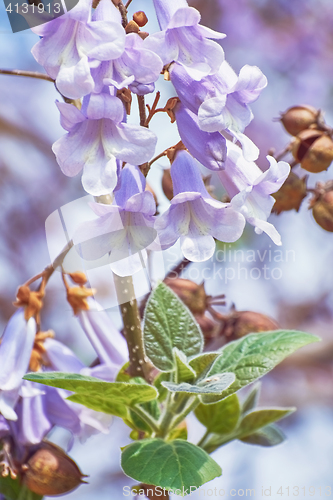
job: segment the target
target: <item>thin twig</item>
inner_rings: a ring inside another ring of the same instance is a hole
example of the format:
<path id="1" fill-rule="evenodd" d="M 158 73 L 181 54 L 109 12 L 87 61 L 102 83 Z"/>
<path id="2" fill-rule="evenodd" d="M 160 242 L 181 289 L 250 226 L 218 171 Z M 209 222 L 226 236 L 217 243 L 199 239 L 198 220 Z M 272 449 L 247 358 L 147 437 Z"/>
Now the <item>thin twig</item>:
<path id="1" fill-rule="evenodd" d="M 128 23 L 127 14 L 127 10 L 122 1 L 123 0 L 120 0 L 117 5 L 121 15 L 122 20 L 122 24 L 125 29 Z"/>
<path id="2" fill-rule="evenodd" d="M 140 125 L 148 128 L 148 124 L 146 124 L 146 114 L 145 99 L 144 95 L 137 95 L 138 104 L 139 110 L 140 121 Z"/>
<path id="3" fill-rule="evenodd" d="M 9 75 L 19 76 L 23 76 L 38 79 L 49 81 L 54 83 L 56 81 L 47 75 L 42 73 L 32 71 L 16 70 L 8 70 L 0 69 L 0 74 Z"/>
<path id="4" fill-rule="evenodd" d="M 132 0 L 128 0 L 126 4 L 125 5 L 125 9 L 128 9 L 129 5 L 131 4 Z"/>
<path id="5" fill-rule="evenodd" d="M 148 127 L 148 125 L 150 122 L 155 113 L 156 112 L 157 112 L 156 108 L 160 98 L 160 92 L 159 90 L 156 94 L 152 107 L 153 108 L 148 108 L 149 112 L 147 119 L 145 121 L 144 126 Z M 159 111 L 163 111 L 165 110 L 161 108 Z"/>

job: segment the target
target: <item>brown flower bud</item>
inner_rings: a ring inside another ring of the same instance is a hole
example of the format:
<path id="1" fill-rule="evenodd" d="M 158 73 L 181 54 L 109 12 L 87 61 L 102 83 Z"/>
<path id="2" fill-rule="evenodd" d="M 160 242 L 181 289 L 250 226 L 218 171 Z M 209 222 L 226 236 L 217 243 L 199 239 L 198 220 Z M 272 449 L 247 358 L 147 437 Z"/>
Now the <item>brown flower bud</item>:
<path id="1" fill-rule="evenodd" d="M 87 297 L 92 296 L 97 290 L 81 287 L 69 287 L 67 291 L 67 299 L 70 305 L 72 306 L 74 314 L 76 315 L 82 310 L 89 310 L 89 305 L 87 301 Z"/>
<path id="2" fill-rule="evenodd" d="M 162 182 L 162 188 L 164 193 L 166 197 L 170 200 L 173 198 L 173 186 L 171 176 L 171 169 L 166 169 L 163 171 Z"/>
<path id="3" fill-rule="evenodd" d="M 139 27 L 137 23 L 133 20 L 131 20 L 127 25 L 125 29 L 125 30 L 127 34 L 132 33 L 139 33 L 140 28 Z"/>
<path id="4" fill-rule="evenodd" d="M 222 327 L 221 334 L 225 336 L 228 341 L 235 340 L 245 336 L 251 333 L 256 333 L 275 330 L 279 328 L 279 325 L 274 320 L 267 316 L 260 313 L 249 311 L 233 311 L 232 313 L 225 317 L 225 321 Z"/>
<path id="5" fill-rule="evenodd" d="M 286 180 L 279 190 L 276 193 L 272 194 L 276 201 L 273 207 L 273 212 L 279 214 L 284 211 L 288 211 L 294 209 L 298 211 L 303 200 L 307 194 L 307 180 L 308 176 L 304 176 L 301 180 L 295 173 L 291 172 Z"/>
<path id="6" fill-rule="evenodd" d="M 149 36 L 149 33 L 144 31 L 140 31 L 138 34 L 143 40 Z"/>
<path id="7" fill-rule="evenodd" d="M 314 130 L 305 130 L 296 137 L 292 145 L 292 152 L 296 160 L 301 163 L 301 167 L 309 172 L 316 173 L 326 170 L 330 165 L 333 159 L 333 141 L 326 133 Z"/>
<path id="8" fill-rule="evenodd" d="M 42 300 L 44 293 L 40 291 L 36 292 L 37 291 L 31 291 L 27 285 L 23 285 L 19 287 L 17 294 L 17 300 L 13 304 L 17 307 L 25 307 L 24 316 L 27 322 L 31 317 L 35 317 L 40 311 L 43 306 Z"/>
<path id="9" fill-rule="evenodd" d="M 311 126 L 315 125 L 320 114 L 320 112 L 311 106 L 304 105 L 302 106 L 295 106 L 290 108 L 285 112 L 281 114 L 281 121 L 284 127 L 288 133 L 294 136 L 298 135 L 302 131 L 307 129 Z"/>
<path id="10" fill-rule="evenodd" d="M 86 482 L 81 479 L 86 476 L 83 475 L 74 461 L 60 448 L 51 443 L 44 442 L 37 446 L 38 448 L 22 468 L 22 482 L 28 489 L 37 494 L 51 496 L 62 495 L 75 489 L 81 484 Z"/>
<path id="11" fill-rule="evenodd" d="M 144 11 L 138 11 L 133 14 L 133 19 L 139 27 L 142 27 L 146 25 L 148 21 L 148 19 Z"/>
<path id="12" fill-rule="evenodd" d="M 71 273 L 69 273 L 69 275 L 73 282 L 80 285 L 83 285 L 87 283 L 87 278 L 84 272 L 78 271 L 77 272 Z"/>
<path id="13" fill-rule="evenodd" d="M 177 278 L 174 279 L 170 278 L 166 278 L 164 282 L 168 286 L 172 289 L 191 311 L 193 314 L 197 314 L 201 315 L 205 312 L 207 304 L 207 296 L 204 287 L 204 283 L 199 285 L 187 279 Z"/>
<path id="14" fill-rule="evenodd" d="M 310 204 L 309 208 L 312 208 L 312 212 L 315 220 L 325 231 L 333 232 L 333 190 L 329 188 L 332 183 L 328 183 L 328 189 L 329 190 L 325 191 L 325 186 L 319 185 L 322 189 L 317 192 L 314 197 L 310 200 Z"/>
<path id="15" fill-rule="evenodd" d="M 194 314 L 195 318 L 199 325 L 201 329 L 204 336 L 205 340 L 209 340 L 217 336 L 218 335 L 219 327 L 218 323 L 217 323 L 206 315 L 204 314 Z"/>

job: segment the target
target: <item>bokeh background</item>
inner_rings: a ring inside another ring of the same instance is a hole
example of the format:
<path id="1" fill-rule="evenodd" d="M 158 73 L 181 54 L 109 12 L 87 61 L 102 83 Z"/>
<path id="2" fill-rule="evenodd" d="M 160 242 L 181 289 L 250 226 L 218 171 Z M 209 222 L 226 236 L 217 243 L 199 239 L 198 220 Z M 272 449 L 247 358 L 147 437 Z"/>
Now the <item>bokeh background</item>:
<path id="1" fill-rule="evenodd" d="M 219 246 L 225 253 L 225 262 L 212 262 L 205 289 L 210 294 L 226 293 L 229 307 L 233 302 L 237 309 L 255 311 L 270 315 L 284 327 L 301 329 L 322 336 L 322 343 L 303 349 L 263 379 L 261 405 L 297 406 L 299 411 L 281 424 L 289 440 L 276 448 L 266 449 L 235 442 L 215 452 L 214 457 L 223 468 L 223 476 L 209 484 L 225 490 L 255 488 L 257 497 L 261 497 L 261 488 L 272 488 L 272 498 L 280 498 L 276 493 L 279 487 L 317 487 L 315 498 L 319 497 L 319 487 L 331 486 L 333 458 L 333 236 L 315 224 L 306 199 L 299 212 L 287 212 L 270 218 L 281 233 L 283 242 L 279 261 L 274 260 L 276 248 L 266 235 L 257 236 L 250 227 L 237 247 L 244 252 L 234 260 L 234 247 Z M 331 0 L 194 0 L 189 3 L 200 10 L 203 24 L 228 34 L 222 44 L 228 61 L 237 72 L 245 64 L 258 65 L 267 76 L 269 84 L 253 107 L 255 118 L 246 132 L 261 149 L 259 164 L 264 171 L 268 166 L 265 156 L 273 146 L 278 152 L 288 143 L 289 137 L 275 118 L 292 105 L 309 104 L 323 111 L 328 124 L 333 125 L 333 6 Z M 1 224 L 0 253 L 0 314 L 1 332 L 14 309 L 13 302 L 17 287 L 50 263 L 45 231 L 45 221 L 55 210 L 85 195 L 79 177 L 67 178 L 61 173 L 51 150 L 51 144 L 63 134 L 54 100 L 61 99 L 51 82 L 0 75 L 0 202 Z M 93 436 L 83 445 L 77 442 L 71 452 L 85 474 L 90 474 L 90 483 L 69 495 L 69 499 L 91 500 L 109 498 L 122 499 L 122 486 L 132 484 L 119 469 L 119 448 L 128 442 L 128 431 L 116 418 L 108 435 Z M 95 356 L 65 301 L 65 295 L 59 276 L 55 275 L 50 283 L 43 315 L 43 328 L 55 330 L 57 337 L 71 347 L 88 364 Z M 0 68 L 42 71 L 29 52 L 39 37 L 28 31 L 12 34 L 4 7 L 0 4 Z M 170 125 L 166 117 L 157 115 L 151 126 L 159 135 L 157 153 L 178 141 L 176 126 Z M 163 169 L 168 165 L 164 160 L 155 164 L 148 179 L 158 195 L 161 211 L 167 206 L 160 185 Z M 151 0 L 133 0 L 130 11 L 145 10 L 149 18 L 148 32 L 158 30 Z M 309 187 L 317 182 L 333 179 L 333 169 L 321 174 L 310 174 Z M 183 274 L 201 283 L 203 267 L 193 265 Z M 105 305 L 113 293 L 108 282 L 100 276 L 100 294 L 105 296 Z M 197 441 L 203 431 L 192 418 L 189 423 L 191 440 Z M 174 94 L 171 83 L 158 83 L 165 101 Z M 235 277 L 229 280 L 221 279 L 213 270 L 235 269 Z M 58 430 L 53 439 L 64 445 L 68 436 Z M 110 307 L 108 312 L 119 326 L 120 320 L 117 309 Z M 255 262 L 248 262 L 245 257 L 249 250 L 256 250 Z M 265 280 L 263 272 L 250 272 L 254 268 L 261 270 L 268 265 L 270 278 Z M 164 260 L 166 268 L 173 262 L 170 256 Z M 247 271 L 237 275 L 238 264 Z"/>

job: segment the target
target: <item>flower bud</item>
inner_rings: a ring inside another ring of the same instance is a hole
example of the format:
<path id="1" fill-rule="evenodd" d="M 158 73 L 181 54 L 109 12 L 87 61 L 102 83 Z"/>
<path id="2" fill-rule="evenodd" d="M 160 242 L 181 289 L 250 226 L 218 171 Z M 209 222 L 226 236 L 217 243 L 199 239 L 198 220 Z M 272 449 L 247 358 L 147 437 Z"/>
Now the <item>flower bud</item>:
<path id="1" fill-rule="evenodd" d="M 164 282 L 168 286 L 172 289 L 190 310 L 193 314 L 197 314 L 201 315 L 205 312 L 207 304 L 207 296 L 204 287 L 204 283 L 199 285 L 189 280 L 180 278 L 166 278 Z"/>
<path id="2" fill-rule="evenodd" d="M 330 165 L 333 159 L 333 141 L 326 133 L 315 130 L 305 130 L 296 137 L 292 145 L 292 153 L 297 161 L 301 163 L 301 167 L 306 170 L 313 173 L 317 173 L 327 169 Z"/>
<path id="3" fill-rule="evenodd" d="M 235 311 L 226 317 L 226 319 L 220 334 L 226 337 L 228 342 L 245 336 L 251 333 L 256 333 L 275 330 L 279 328 L 279 326 L 274 320 L 267 316 L 260 313 L 249 311 Z"/>
<path id="4" fill-rule="evenodd" d="M 69 492 L 77 488 L 80 484 L 86 482 L 81 479 L 86 476 L 83 475 L 74 461 L 60 448 L 48 442 L 42 442 L 26 464 L 22 466 L 23 473 L 22 478 L 23 483 L 28 489 L 37 494 L 50 496 L 61 495 Z"/>
<path id="5" fill-rule="evenodd" d="M 291 172 L 285 182 L 277 192 L 272 195 L 276 200 L 272 210 L 276 213 L 279 214 L 284 211 L 288 211 L 294 209 L 298 211 L 303 200 L 307 194 L 307 180 L 308 176 L 304 176 L 301 180 L 295 173 Z"/>
<path id="6" fill-rule="evenodd" d="M 142 27 L 146 25 L 148 21 L 148 19 L 145 13 L 146 12 L 140 11 L 133 13 L 133 19 L 139 27 Z"/>
<path id="7" fill-rule="evenodd" d="M 139 33 L 140 28 L 139 27 L 137 23 L 135 21 L 131 20 L 127 25 L 125 29 L 125 30 L 127 34 L 132 33 Z"/>
<path id="8" fill-rule="evenodd" d="M 296 106 L 289 108 L 286 112 L 281 114 L 281 121 L 284 127 L 288 133 L 294 136 L 298 135 L 302 131 L 307 129 L 312 126 L 316 124 L 320 112 L 311 106 L 304 105 L 302 106 Z"/>
<path id="9" fill-rule="evenodd" d="M 87 278 L 84 272 L 78 271 L 77 272 L 69 273 L 69 275 L 73 282 L 77 283 L 75 284 L 83 285 L 87 283 Z"/>
<path id="10" fill-rule="evenodd" d="M 322 190 L 317 192 L 314 197 L 310 202 L 310 208 L 312 208 L 312 212 L 315 220 L 325 231 L 333 232 L 333 190 L 330 183 L 328 183 L 328 188 L 327 192 L 324 185 Z"/>
<path id="11" fill-rule="evenodd" d="M 171 169 L 166 169 L 163 171 L 162 182 L 162 188 L 164 193 L 166 197 L 170 200 L 173 198 L 173 186 L 171 176 Z"/>

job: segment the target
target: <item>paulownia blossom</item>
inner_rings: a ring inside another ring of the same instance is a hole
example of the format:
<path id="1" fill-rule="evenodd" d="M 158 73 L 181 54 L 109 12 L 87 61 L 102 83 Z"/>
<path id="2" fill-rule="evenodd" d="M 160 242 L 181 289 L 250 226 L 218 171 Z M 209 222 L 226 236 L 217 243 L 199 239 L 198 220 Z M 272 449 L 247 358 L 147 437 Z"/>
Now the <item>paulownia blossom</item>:
<path id="1" fill-rule="evenodd" d="M 62 94 L 70 98 L 79 98 L 92 92 L 95 84 L 90 70 L 103 61 L 110 61 L 118 58 L 124 53 L 126 33 L 122 26 L 118 9 L 109 0 L 102 0 L 96 10 L 93 18 L 91 20 L 92 0 L 79 0 L 76 6 L 65 14 L 49 22 L 33 28 L 34 32 L 43 38 L 33 47 L 32 53 L 37 61 L 43 66 L 49 75 L 56 80 L 57 87 Z"/>
<path id="2" fill-rule="evenodd" d="M 156 235 L 154 228 L 154 215 L 156 211 L 156 205 L 152 194 L 145 190 L 145 179 L 138 167 L 128 164 L 122 170 L 120 178 L 120 186 L 114 193 L 114 203 L 110 205 L 98 203 L 89 203 L 92 209 L 98 217 L 96 220 L 86 222 L 79 227 L 74 235 L 73 240 L 81 256 L 88 260 L 94 260 L 110 253 L 111 269 L 120 276 L 124 276 L 135 273 L 142 268 L 146 259 L 146 250 L 155 239 Z"/>
<path id="3" fill-rule="evenodd" d="M 198 262 L 207 260 L 214 254 L 215 248 L 214 238 L 226 242 L 235 242 L 241 235 L 245 225 L 245 220 L 243 216 L 235 211 L 229 204 L 219 202 L 210 196 L 205 187 L 196 160 L 186 151 L 182 150 L 176 153 L 176 157 L 171 167 L 171 174 L 173 185 L 174 197 L 171 201 L 171 206 L 166 212 L 156 219 L 155 226 L 162 249 L 170 248 L 179 238 L 184 257 L 192 261 Z"/>
<path id="4" fill-rule="evenodd" d="M 201 17 L 199 12 L 195 9 L 189 6 L 185 0 L 154 0 L 154 4 L 159 23 L 162 31 L 152 34 L 144 40 L 144 46 L 158 54 L 165 65 L 175 61 L 183 65 L 193 78 L 199 80 L 206 75 L 215 73 L 219 68 L 224 58 L 224 54 L 222 48 L 209 38 L 221 39 L 225 38 L 225 35 L 214 31 L 206 27 L 199 25 Z"/>
<path id="5" fill-rule="evenodd" d="M 74 105 L 57 102 L 61 115 L 61 124 L 68 133 L 53 144 L 53 151 L 62 170 L 67 176 L 74 176 L 83 170 L 82 183 L 85 190 L 94 196 L 111 193 L 117 185 L 118 179 L 117 173 L 118 169 L 117 159 L 121 161 L 143 163 L 149 160 L 153 156 L 157 139 L 154 133 L 147 128 L 123 122 L 124 114 L 124 107 L 121 100 L 107 92 L 99 94 L 92 94 L 84 98 L 82 109 L 78 110 Z"/>
<path id="6" fill-rule="evenodd" d="M 231 202 L 232 207 L 242 213 L 248 222 L 255 227 L 255 231 L 259 234 L 264 232 L 268 234 L 275 244 L 281 245 L 281 237 L 273 225 L 266 221 L 269 216 L 272 208 L 275 201 L 271 194 L 276 192 L 282 185 L 288 176 L 290 171 L 290 165 L 283 161 L 277 162 L 272 156 L 266 156 L 271 166 L 263 173 L 258 166 L 253 162 L 247 161 L 243 156 L 241 148 L 230 141 L 227 141 L 227 158 L 224 170 L 218 173 L 220 179 L 232 199 Z"/>
<path id="7" fill-rule="evenodd" d="M 190 111 L 196 115 L 199 128 L 203 131 L 213 133 L 226 131 L 233 136 L 242 144 L 244 155 L 251 162 L 258 158 L 259 150 L 243 132 L 253 118 L 249 104 L 255 101 L 267 84 L 267 80 L 258 67 L 246 65 L 242 68 L 239 77 L 225 60 L 216 74 L 208 76 L 198 82 L 189 75 L 181 65 L 173 64 L 170 68 L 171 80 L 181 101 Z"/>

